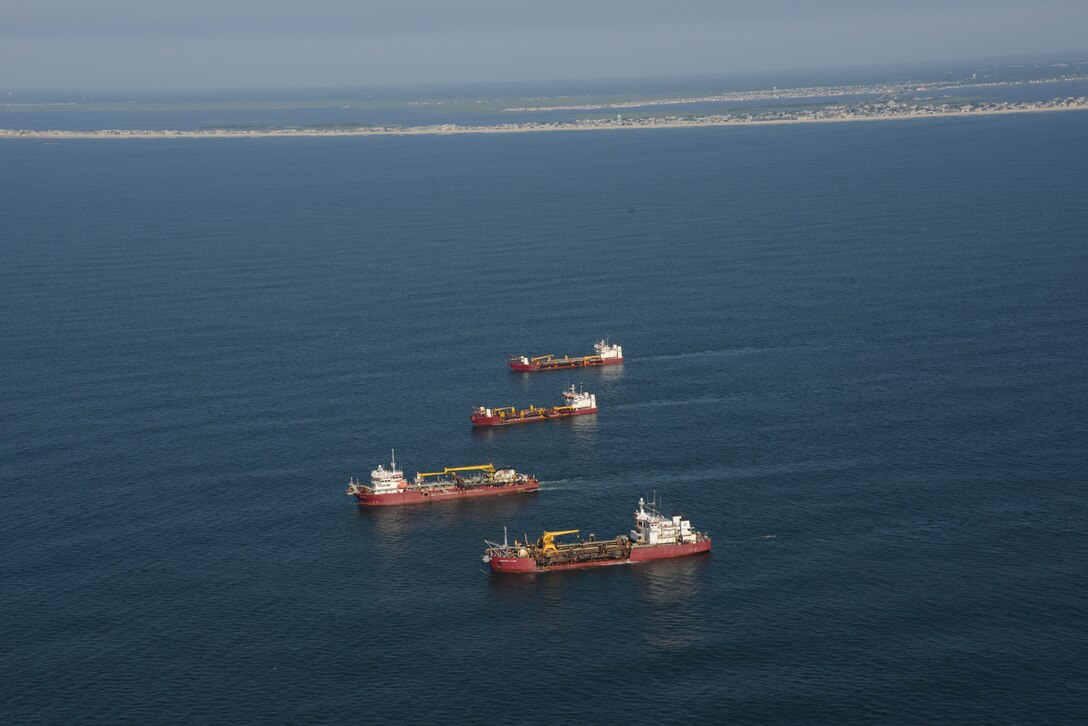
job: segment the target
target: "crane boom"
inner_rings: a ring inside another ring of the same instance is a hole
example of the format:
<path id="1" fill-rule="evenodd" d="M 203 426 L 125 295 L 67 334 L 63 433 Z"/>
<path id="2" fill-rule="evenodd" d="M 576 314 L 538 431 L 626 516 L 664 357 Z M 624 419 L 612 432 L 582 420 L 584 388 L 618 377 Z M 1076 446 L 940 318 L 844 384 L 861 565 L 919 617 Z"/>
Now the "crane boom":
<path id="1" fill-rule="evenodd" d="M 455 467 L 448 467 L 440 472 L 421 472 L 416 475 L 421 478 L 442 476 L 457 472 L 468 471 L 486 471 L 489 475 L 493 475 L 495 471 L 493 464 L 489 463 L 488 464 L 471 466 Z"/>
<path id="2" fill-rule="evenodd" d="M 552 531 L 545 531 L 539 541 L 538 539 L 537 547 L 541 549 L 541 554 L 545 555 L 554 554 L 558 551 L 554 541 L 555 537 L 568 534 L 576 534 L 581 531 L 576 529 L 574 530 Z"/>

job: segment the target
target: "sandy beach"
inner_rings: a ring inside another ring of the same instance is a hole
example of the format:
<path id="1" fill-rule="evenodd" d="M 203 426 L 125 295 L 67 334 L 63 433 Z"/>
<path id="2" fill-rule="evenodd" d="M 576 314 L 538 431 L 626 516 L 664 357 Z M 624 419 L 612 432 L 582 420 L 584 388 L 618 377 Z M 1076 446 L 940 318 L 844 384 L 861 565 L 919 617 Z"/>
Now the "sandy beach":
<path id="1" fill-rule="evenodd" d="M 570 131 L 618 131 L 638 129 L 663 129 L 857 122 L 985 116 L 1066 111 L 1088 110 L 1088 102 L 1079 99 L 1059 105 L 1034 104 L 996 109 L 975 109 L 930 111 L 914 109 L 907 112 L 880 115 L 846 114 L 836 116 L 771 119 L 750 119 L 711 117 L 700 119 L 633 118 L 619 122 L 608 119 L 583 122 L 505 124 L 489 126 L 463 126 L 447 124 L 401 128 L 359 128 L 343 129 L 297 128 L 241 130 L 95 130 L 91 131 L 0 129 L 0 139 L 30 139 L 53 140 L 98 139 L 270 138 L 297 137 L 301 138 L 477 134 L 498 134 Z"/>

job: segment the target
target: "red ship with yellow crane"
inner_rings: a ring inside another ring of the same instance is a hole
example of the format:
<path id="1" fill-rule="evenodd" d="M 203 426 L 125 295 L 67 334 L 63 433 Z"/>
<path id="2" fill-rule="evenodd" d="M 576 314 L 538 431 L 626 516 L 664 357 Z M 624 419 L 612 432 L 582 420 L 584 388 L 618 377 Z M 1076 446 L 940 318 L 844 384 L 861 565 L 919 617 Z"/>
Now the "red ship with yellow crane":
<path id="1" fill-rule="evenodd" d="M 656 504 L 648 504 L 641 498 L 635 514 L 635 528 L 626 535 L 620 535 L 612 539 L 600 540 L 591 534 L 587 539 L 574 541 L 558 541 L 559 537 L 578 534 L 580 530 L 545 531 L 534 543 L 526 536 L 510 545 L 505 533 L 503 544 L 485 541 L 487 547 L 482 558 L 494 573 L 529 573 L 627 564 L 692 555 L 711 551 L 712 542 L 709 534 L 692 529 L 690 521 L 677 514 L 666 517 L 658 511 Z"/>
<path id="2" fill-rule="evenodd" d="M 595 354 L 586 356 L 572 357 L 565 355 L 561 358 L 551 354 L 533 357 L 515 355 L 509 359 L 508 366 L 515 372 L 531 372 L 612 365 L 624 363 L 622 347 L 615 344 L 611 344 L 606 340 L 600 340 L 594 346 Z"/>
<path id="3" fill-rule="evenodd" d="M 561 394 L 567 402 L 563 405 L 548 407 L 538 407 L 531 405 L 525 409 L 518 409 L 514 407 L 504 407 L 494 408 L 481 406 L 474 409 L 470 419 L 474 426 L 482 427 L 489 426 L 502 426 L 597 413 L 598 409 L 595 394 L 578 390 L 572 386 Z"/>
<path id="4" fill-rule="evenodd" d="M 411 482 L 404 478 L 403 471 L 397 469 L 394 450 L 390 469 L 386 469 L 381 465 L 371 472 L 370 486 L 363 485 L 354 477 L 350 479 L 346 494 L 355 497 L 360 506 L 388 506 L 418 504 L 456 499 L 463 499 L 529 492 L 539 489 L 539 482 L 534 476 L 519 473 L 511 468 L 497 469 L 491 464 L 445 468 L 440 471 L 428 472 L 419 472 Z"/>

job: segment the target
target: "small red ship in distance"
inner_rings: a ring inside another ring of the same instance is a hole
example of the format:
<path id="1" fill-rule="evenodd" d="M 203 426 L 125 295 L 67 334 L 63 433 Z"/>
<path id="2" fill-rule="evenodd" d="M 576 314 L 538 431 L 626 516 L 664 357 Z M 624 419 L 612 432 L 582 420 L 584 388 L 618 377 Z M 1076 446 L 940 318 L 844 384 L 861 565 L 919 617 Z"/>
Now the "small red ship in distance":
<path id="1" fill-rule="evenodd" d="M 508 362 L 508 366 L 514 371 L 521 372 L 529 372 L 600 366 L 619 364 L 624 362 L 621 346 L 611 344 L 605 340 L 600 340 L 594 346 L 596 354 L 587 356 L 558 358 L 550 354 L 531 358 L 526 356 L 512 356 Z"/>
<path id="2" fill-rule="evenodd" d="M 588 539 L 571 542 L 556 542 L 558 536 L 578 534 L 580 530 L 546 531 L 533 544 L 525 535 L 523 540 L 509 544 L 505 535 L 503 544 L 485 541 L 487 547 L 482 558 L 495 573 L 528 573 L 627 564 L 691 555 L 711 551 L 711 538 L 707 533 L 695 531 L 688 520 L 679 515 L 663 517 L 654 505 L 648 505 L 640 498 L 638 509 L 635 513 L 635 530 L 608 540 L 599 540 L 592 534 Z"/>
<path id="3" fill-rule="evenodd" d="M 576 390 L 573 385 L 561 395 L 568 401 L 565 405 L 546 407 L 536 407 L 530 404 L 529 408 L 520 410 L 515 407 L 490 408 L 486 407 L 476 407 L 470 417 L 473 426 L 502 426 L 589 414 L 595 414 L 598 410 L 595 394 Z"/>
<path id="4" fill-rule="evenodd" d="M 372 471 L 370 485 L 363 485 L 355 478 L 350 479 L 346 493 L 356 498 L 359 506 L 388 506 L 417 504 L 447 500 L 502 495 L 539 490 L 539 482 L 533 476 L 519 473 L 512 469 L 497 469 L 491 464 L 445 468 L 441 471 L 417 473 L 412 483 L 406 480 L 402 472 L 396 468 L 394 452 L 390 469 L 386 470 L 380 465 Z"/>

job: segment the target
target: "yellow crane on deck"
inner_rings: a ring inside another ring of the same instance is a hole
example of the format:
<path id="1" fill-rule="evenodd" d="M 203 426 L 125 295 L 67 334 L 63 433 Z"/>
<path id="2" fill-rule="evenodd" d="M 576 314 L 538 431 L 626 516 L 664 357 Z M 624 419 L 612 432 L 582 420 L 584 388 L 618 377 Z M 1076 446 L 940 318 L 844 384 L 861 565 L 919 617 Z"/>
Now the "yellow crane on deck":
<path id="1" fill-rule="evenodd" d="M 439 477 L 465 471 L 482 471 L 487 472 L 489 479 L 493 478 L 495 471 L 493 464 L 489 463 L 484 465 L 467 466 L 459 467 L 448 467 L 439 472 L 421 472 L 416 475 L 421 481 L 428 477 Z"/>
<path id="2" fill-rule="evenodd" d="M 542 555 L 546 556 L 557 552 L 557 548 L 554 542 L 555 537 L 563 535 L 580 533 L 580 530 L 575 530 L 553 531 L 545 531 L 542 536 L 537 542 L 537 547 Z"/>

